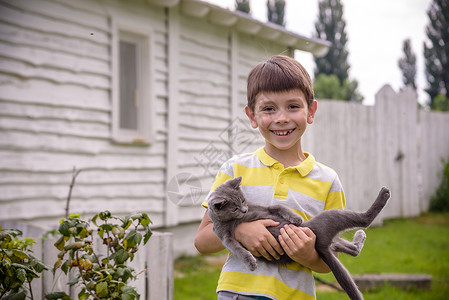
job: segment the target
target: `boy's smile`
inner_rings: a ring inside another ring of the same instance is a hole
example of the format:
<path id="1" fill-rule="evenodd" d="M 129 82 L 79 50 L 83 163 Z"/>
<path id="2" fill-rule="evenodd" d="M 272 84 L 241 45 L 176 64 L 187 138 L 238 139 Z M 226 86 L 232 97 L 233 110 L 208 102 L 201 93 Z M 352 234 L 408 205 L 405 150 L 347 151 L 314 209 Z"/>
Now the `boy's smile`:
<path id="1" fill-rule="evenodd" d="M 304 159 L 301 144 L 301 138 L 305 131 L 308 123 L 312 125 L 316 109 L 316 101 L 309 107 L 302 91 L 298 89 L 293 89 L 282 92 L 264 92 L 257 96 L 254 111 L 246 107 L 245 109 L 253 128 L 258 128 L 265 140 L 265 151 L 272 157 L 280 161 L 291 160 L 288 164 L 295 163 L 299 164 Z"/>
<path id="2" fill-rule="evenodd" d="M 292 133 L 295 129 L 291 129 L 291 130 L 284 131 L 276 130 L 272 131 L 275 135 L 282 136 L 286 136 Z"/>

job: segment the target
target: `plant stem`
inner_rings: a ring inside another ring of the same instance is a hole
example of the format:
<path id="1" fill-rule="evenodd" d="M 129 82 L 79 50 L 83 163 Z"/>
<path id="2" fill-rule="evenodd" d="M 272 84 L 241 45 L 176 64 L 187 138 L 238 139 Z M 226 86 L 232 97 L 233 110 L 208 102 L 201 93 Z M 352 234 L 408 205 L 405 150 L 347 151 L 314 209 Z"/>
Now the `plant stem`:
<path id="1" fill-rule="evenodd" d="M 67 218 L 69 214 L 69 208 L 72 192 L 72 190 L 74 186 L 77 175 L 82 171 L 80 170 L 76 170 L 76 168 L 74 165 L 72 175 L 72 180 L 70 186 L 68 195 L 66 203 L 65 213 L 65 217 Z"/>
<path id="2" fill-rule="evenodd" d="M 30 296 L 30 299 L 34 299 L 34 298 L 32 290 L 31 281 L 30 280 L 26 280 L 28 281 Z"/>

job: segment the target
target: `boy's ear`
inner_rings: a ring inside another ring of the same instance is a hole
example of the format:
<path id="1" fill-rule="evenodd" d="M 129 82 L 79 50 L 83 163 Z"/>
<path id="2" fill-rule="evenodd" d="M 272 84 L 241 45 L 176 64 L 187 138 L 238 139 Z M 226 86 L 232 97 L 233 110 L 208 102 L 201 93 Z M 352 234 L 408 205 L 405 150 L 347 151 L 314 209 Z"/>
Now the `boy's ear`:
<path id="1" fill-rule="evenodd" d="M 308 124 L 312 124 L 314 120 L 316 111 L 317 111 L 317 101 L 315 100 L 314 99 L 310 106 L 309 104 L 308 111 L 308 115 L 307 120 Z"/>
<path id="2" fill-rule="evenodd" d="M 249 119 L 251 124 L 252 128 L 256 129 L 258 127 L 257 123 L 255 119 L 255 115 L 253 111 L 247 106 L 245 106 L 245 112 Z"/>

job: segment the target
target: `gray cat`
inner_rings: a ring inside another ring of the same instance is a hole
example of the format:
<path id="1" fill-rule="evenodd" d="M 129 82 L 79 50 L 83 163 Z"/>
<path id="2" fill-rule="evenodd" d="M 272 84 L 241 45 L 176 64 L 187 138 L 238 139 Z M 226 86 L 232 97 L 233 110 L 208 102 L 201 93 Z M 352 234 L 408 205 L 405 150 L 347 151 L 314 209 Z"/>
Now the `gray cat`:
<path id="1" fill-rule="evenodd" d="M 348 241 L 337 236 L 341 232 L 356 228 L 365 228 L 369 226 L 386 204 L 390 196 L 389 188 L 383 187 L 374 203 L 366 212 L 345 211 L 336 209 L 324 211 L 317 215 L 307 222 L 303 222 L 302 218 L 287 207 L 282 205 L 263 206 L 248 202 L 240 188 L 241 177 L 227 180 L 212 193 L 208 203 L 210 217 L 213 223 L 213 230 L 228 250 L 242 261 L 251 272 L 257 268 L 256 258 L 234 238 L 234 233 L 237 226 L 242 223 L 263 219 L 271 219 L 281 223 L 275 227 L 266 227 L 277 240 L 281 229 L 286 224 L 293 224 L 297 226 L 310 228 L 316 236 L 315 248 L 319 255 L 332 271 L 338 282 L 351 299 L 364 299 L 349 273 L 333 252 L 343 252 L 356 257 L 360 252 L 364 244 L 365 234 L 363 230 L 356 231 L 353 242 Z M 268 262 L 279 264 L 283 264 L 293 261 L 285 254 L 278 260 L 274 259 Z"/>

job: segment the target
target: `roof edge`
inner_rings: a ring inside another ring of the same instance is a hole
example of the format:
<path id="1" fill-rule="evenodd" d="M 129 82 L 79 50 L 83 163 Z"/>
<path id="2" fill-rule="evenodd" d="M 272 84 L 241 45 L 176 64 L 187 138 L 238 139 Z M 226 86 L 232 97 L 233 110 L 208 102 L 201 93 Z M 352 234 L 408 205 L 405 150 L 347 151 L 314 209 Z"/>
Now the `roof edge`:
<path id="1" fill-rule="evenodd" d="M 180 11 L 184 14 L 197 18 L 205 19 L 214 24 L 236 29 L 239 32 L 265 39 L 295 49 L 312 53 L 314 56 L 321 57 L 327 54 L 331 43 L 328 41 L 316 38 L 312 38 L 292 32 L 281 26 L 270 22 L 264 22 L 254 19 L 250 15 L 243 12 L 230 10 L 210 3 L 202 0 L 147 0 L 148 3 L 154 4 L 166 7 L 172 7 L 180 4 Z"/>

